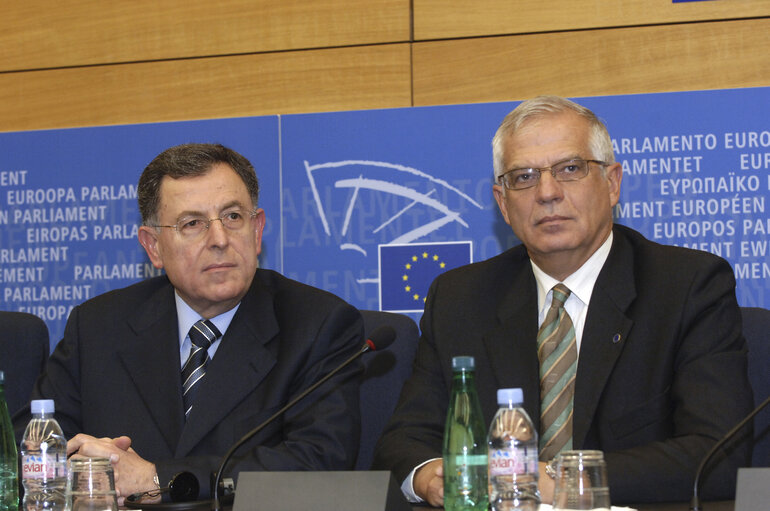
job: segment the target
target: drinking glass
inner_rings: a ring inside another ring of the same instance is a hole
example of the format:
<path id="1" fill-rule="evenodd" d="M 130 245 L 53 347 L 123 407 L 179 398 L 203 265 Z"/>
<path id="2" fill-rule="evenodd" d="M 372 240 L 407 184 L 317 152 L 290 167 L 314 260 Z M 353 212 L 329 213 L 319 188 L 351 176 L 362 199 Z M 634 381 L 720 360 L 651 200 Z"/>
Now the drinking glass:
<path id="1" fill-rule="evenodd" d="M 115 488 L 113 468 L 108 458 L 94 457 L 82 457 L 69 459 L 69 468 L 67 478 L 66 501 L 66 511 L 117 511 L 118 507 Z"/>
<path id="2" fill-rule="evenodd" d="M 556 475 L 553 507 L 554 511 L 581 510 L 610 510 L 610 499 L 606 466 L 602 451 L 594 450 L 574 450 L 561 452 L 557 458 L 556 469 Z"/>

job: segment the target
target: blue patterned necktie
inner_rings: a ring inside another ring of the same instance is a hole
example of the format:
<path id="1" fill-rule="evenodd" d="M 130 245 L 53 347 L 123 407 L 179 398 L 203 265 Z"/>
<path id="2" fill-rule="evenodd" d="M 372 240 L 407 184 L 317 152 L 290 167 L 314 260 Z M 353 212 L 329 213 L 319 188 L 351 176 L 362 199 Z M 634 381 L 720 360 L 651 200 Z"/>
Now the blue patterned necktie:
<path id="1" fill-rule="evenodd" d="M 210 320 L 198 320 L 190 330 L 189 335 L 192 345 L 191 352 L 182 370 L 182 382 L 185 416 L 187 417 L 191 411 L 194 398 L 196 391 L 200 387 L 201 381 L 205 374 L 209 358 L 207 350 L 214 341 L 222 335 Z"/>
<path id="2" fill-rule="evenodd" d="M 538 356 L 540 363 L 541 418 L 540 425 L 540 461 L 549 461 L 562 450 L 572 448 L 572 426 L 575 379 L 577 363 L 577 349 L 575 333 L 572 321 L 564 308 L 564 303 L 572 292 L 562 284 L 557 284 L 553 289 L 552 302 L 537 336 Z"/>

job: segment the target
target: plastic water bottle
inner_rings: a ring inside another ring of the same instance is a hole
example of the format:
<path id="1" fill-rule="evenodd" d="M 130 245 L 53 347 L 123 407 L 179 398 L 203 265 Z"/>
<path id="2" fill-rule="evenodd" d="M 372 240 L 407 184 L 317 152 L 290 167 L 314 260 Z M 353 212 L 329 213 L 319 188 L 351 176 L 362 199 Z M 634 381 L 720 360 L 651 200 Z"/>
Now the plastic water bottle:
<path id="1" fill-rule="evenodd" d="M 540 496 L 538 488 L 538 436 L 529 416 L 522 406 L 523 402 L 523 393 L 521 388 L 514 389 L 499 389 L 497 395 L 499 409 L 491 423 L 488 436 L 489 484 L 489 499 L 492 511 L 525 510 L 537 511 L 540 503 Z"/>
<path id="2" fill-rule="evenodd" d="M 13 428 L 4 395 L 4 373 L 0 370 L 0 511 L 17 511 L 18 507 L 18 460 Z"/>
<path id="3" fill-rule="evenodd" d="M 32 419 L 25 430 L 20 449 L 22 465 L 22 481 L 24 488 L 23 511 L 40 511 L 44 510 L 61 511 L 65 508 L 66 472 L 66 441 L 61 428 L 53 416 L 54 410 L 54 400 L 32 400 L 31 405 Z"/>
<path id="4" fill-rule="evenodd" d="M 488 506 L 487 489 L 487 449 L 485 443 L 486 432 L 481 408 L 474 381 L 475 362 L 473 357 L 464 356 L 452 358 L 453 376 L 451 395 L 444 434 L 443 453 L 444 487 L 444 510 L 449 511 L 486 511 Z"/>

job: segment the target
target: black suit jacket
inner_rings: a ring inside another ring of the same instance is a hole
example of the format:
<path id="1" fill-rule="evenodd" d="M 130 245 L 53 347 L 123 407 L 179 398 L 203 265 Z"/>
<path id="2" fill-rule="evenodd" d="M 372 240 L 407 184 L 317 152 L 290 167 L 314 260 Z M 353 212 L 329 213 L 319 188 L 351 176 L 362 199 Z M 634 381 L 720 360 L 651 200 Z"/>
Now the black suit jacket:
<path id="1" fill-rule="evenodd" d="M 130 436 L 136 453 L 156 464 L 162 486 L 181 470 L 192 471 L 199 479 L 202 495 L 208 495 L 209 479 L 225 452 L 242 436 L 358 350 L 363 342 L 363 325 L 359 312 L 332 294 L 298 283 L 269 270 L 257 270 L 252 286 L 243 299 L 212 360 L 187 421 L 183 412 L 177 318 L 172 286 L 164 275 L 90 300 L 71 311 L 63 339 L 55 349 L 33 393 L 33 398 L 54 398 L 57 417 L 68 439 L 80 431 L 98 437 Z M 358 386 L 361 366 L 353 363 L 240 448 L 225 472 L 228 476 L 243 470 L 317 470 L 352 469 L 357 453 L 360 427 Z M 21 427 L 28 417 L 20 417 L 17 421 Z"/>
<path id="2" fill-rule="evenodd" d="M 747 378 L 746 351 L 732 270 L 725 260 L 707 253 L 652 243 L 628 228 L 615 225 L 613 246 L 596 282 L 589 305 L 579 355 L 574 402 L 573 448 L 605 450 L 613 503 L 689 500 L 696 467 L 710 446 L 752 409 L 752 394 Z M 376 448 L 374 468 L 391 468 L 402 481 L 418 463 L 441 455 L 442 433 L 451 382 L 451 357 L 472 354 L 476 359 L 476 381 L 487 425 L 496 411 L 496 388 L 523 387 L 526 409 L 537 426 L 539 419 L 539 365 L 536 352 L 537 318 L 537 287 L 525 247 L 518 246 L 496 257 L 443 274 L 432 284 L 421 323 L 422 335 L 411 378 L 405 385 L 397 409 Z M 703 480 L 704 494 L 727 498 L 733 496 L 737 467 L 749 463 L 750 445 L 744 441 Z"/>
<path id="3" fill-rule="evenodd" d="M 45 322 L 37 316 L 27 313 L 18 312 L 0 311 L 0 368 L 5 374 L 4 394 L 10 415 L 12 416 L 29 402 L 30 392 L 46 361 L 50 352 L 49 333 Z"/>

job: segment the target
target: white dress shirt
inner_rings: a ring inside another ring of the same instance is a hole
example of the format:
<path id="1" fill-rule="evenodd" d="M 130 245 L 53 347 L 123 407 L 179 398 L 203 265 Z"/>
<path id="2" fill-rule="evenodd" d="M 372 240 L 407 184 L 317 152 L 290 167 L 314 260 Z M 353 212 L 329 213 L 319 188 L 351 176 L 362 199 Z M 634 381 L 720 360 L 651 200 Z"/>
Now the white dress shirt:
<path id="1" fill-rule="evenodd" d="M 566 311 L 572 320 L 576 337 L 577 349 L 579 353 L 589 303 L 595 283 L 602 268 L 605 263 L 611 248 L 613 236 L 611 231 L 609 237 L 580 268 L 561 282 L 570 289 L 571 293 L 564 305 Z M 542 325 L 552 302 L 552 288 L 560 282 L 548 275 L 531 260 L 531 264 L 537 284 L 538 306 L 538 328 Z"/>

